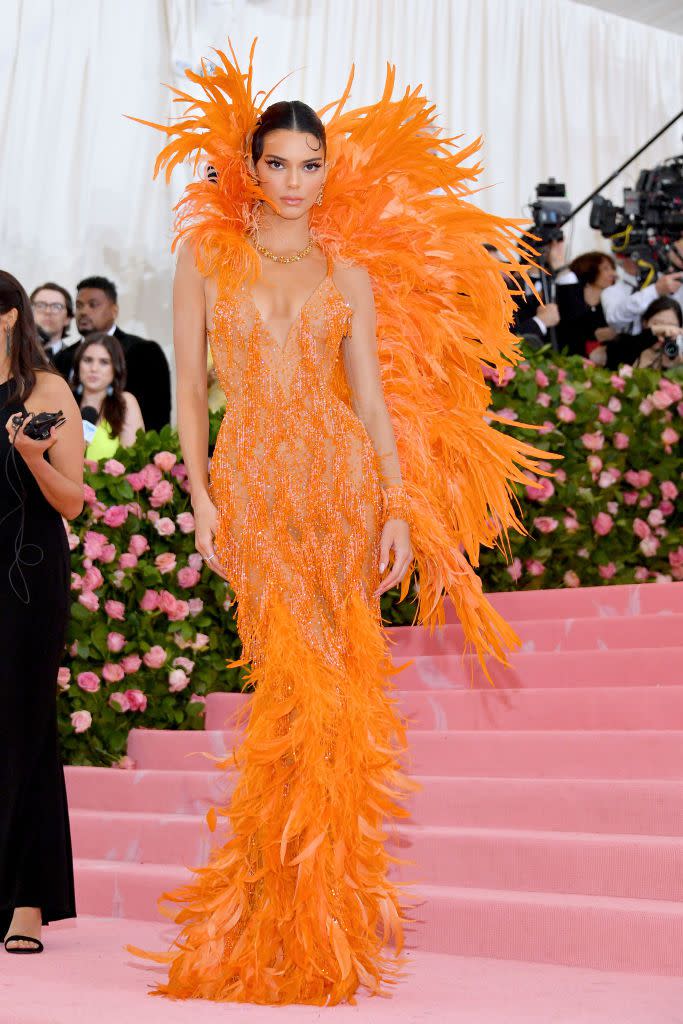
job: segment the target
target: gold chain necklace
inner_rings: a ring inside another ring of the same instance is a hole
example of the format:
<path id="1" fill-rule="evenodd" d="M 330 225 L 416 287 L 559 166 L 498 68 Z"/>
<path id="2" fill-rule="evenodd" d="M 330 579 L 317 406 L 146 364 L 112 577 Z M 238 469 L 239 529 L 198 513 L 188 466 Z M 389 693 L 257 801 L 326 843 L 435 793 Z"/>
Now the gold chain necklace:
<path id="1" fill-rule="evenodd" d="M 252 243 L 258 252 L 262 255 L 278 263 L 285 264 L 299 261 L 308 255 L 312 251 L 313 245 L 313 240 L 309 239 L 308 245 L 301 251 L 291 256 L 281 256 L 274 253 L 267 248 L 261 245 L 255 240 L 252 239 Z"/>

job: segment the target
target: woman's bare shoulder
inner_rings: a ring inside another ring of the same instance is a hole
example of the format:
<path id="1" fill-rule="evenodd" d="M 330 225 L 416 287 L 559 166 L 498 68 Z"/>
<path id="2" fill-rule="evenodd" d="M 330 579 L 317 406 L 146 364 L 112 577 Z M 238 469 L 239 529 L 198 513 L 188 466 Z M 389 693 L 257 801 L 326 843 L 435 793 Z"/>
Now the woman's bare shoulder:
<path id="1" fill-rule="evenodd" d="M 333 276 L 337 286 L 349 304 L 354 307 L 368 300 L 372 295 L 372 288 L 370 276 L 366 268 L 362 265 L 345 261 L 335 263 Z"/>
<path id="2" fill-rule="evenodd" d="M 36 383 L 31 395 L 31 403 L 35 405 L 36 400 L 75 401 L 72 391 L 67 381 L 59 374 L 46 369 L 36 369 Z"/>

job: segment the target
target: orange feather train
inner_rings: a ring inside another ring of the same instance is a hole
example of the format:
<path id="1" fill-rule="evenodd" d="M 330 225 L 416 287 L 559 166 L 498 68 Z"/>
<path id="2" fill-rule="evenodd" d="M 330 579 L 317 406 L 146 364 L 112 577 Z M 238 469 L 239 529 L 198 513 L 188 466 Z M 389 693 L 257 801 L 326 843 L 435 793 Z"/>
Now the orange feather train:
<path id="1" fill-rule="evenodd" d="M 405 749 L 405 727 L 395 712 L 387 639 L 351 576 L 326 602 L 334 642 L 332 655 L 309 642 L 310 624 L 276 594 L 256 603 L 236 588 L 245 656 L 253 659 L 249 718 L 243 743 L 219 768 L 238 767 L 241 775 L 229 806 L 217 812 L 230 820 L 231 836 L 187 886 L 161 897 L 184 906 L 173 918 L 183 928 L 169 953 L 150 953 L 129 945 L 131 951 L 169 966 L 169 978 L 153 994 L 279 1004 L 296 1002 L 327 1004 L 351 999 L 359 984 L 376 993 L 396 976 L 400 962 L 383 951 L 391 940 L 400 952 L 404 915 L 400 886 L 388 879 L 385 818 L 404 815 L 400 803 L 412 787 L 402 773 L 399 757 Z M 490 654 L 502 659 L 518 638 L 485 598 L 476 571 L 481 545 L 505 547 L 509 529 L 523 531 L 513 492 L 543 453 L 494 429 L 482 364 L 502 370 L 521 359 L 518 343 L 508 330 L 513 302 L 497 262 L 483 246 L 491 242 L 516 266 L 521 250 L 514 223 L 484 213 L 469 202 L 480 168 L 466 164 L 480 143 L 461 149 L 435 129 L 433 108 L 417 87 L 394 99 L 394 68 L 389 66 L 383 95 L 376 104 L 345 112 L 352 76 L 342 98 L 319 113 L 326 123 L 329 164 L 324 203 L 312 213 L 311 231 L 329 258 L 360 264 L 370 273 L 375 296 L 382 381 L 397 440 L 403 478 L 411 503 L 413 544 L 419 576 L 418 623 L 442 622 L 444 594 L 454 603 L 467 640 L 482 660 Z M 258 257 L 246 237 L 254 222 L 254 203 L 267 199 L 248 174 L 245 156 L 255 123 L 270 97 L 253 91 L 252 47 L 247 73 L 220 51 L 217 66 L 185 74 L 202 91 L 200 98 L 175 90 L 186 114 L 170 126 L 156 125 L 170 140 L 158 157 L 155 174 L 191 158 L 211 166 L 216 174 L 189 183 L 179 204 L 175 244 L 186 239 L 203 274 L 215 277 L 225 310 L 242 285 L 258 276 Z M 324 287 L 315 302 L 328 302 L 326 322 L 339 342 L 347 327 L 348 307 Z M 379 515 L 380 492 L 368 474 L 367 509 Z M 226 536 L 217 536 L 217 550 L 227 566 L 233 555 Z M 315 303 L 311 302 L 302 331 L 314 331 Z M 226 356 L 214 350 L 216 366 Z M 215 810 L 206 819 L 215 827 Z"/>

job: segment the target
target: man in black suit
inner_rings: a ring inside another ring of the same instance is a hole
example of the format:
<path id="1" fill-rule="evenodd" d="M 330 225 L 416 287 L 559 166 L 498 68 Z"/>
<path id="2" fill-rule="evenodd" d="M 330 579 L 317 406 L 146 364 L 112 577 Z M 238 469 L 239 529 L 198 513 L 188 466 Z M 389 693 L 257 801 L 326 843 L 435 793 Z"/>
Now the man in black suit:
<path id="1" fill-rule="evenodd" d="M 82 280 L 77 286 L 76 305 L 76 325 L 83 338 L 94 332 L 103 331 L 113 335 L 120 341 L 126 360 L 127 374 L 126 388 L 138 399 L 146 430 L 158 430 L 170 422 L 171 406 L 171 390 L 169 365 L 159 343 L 123 332 L 115 323 L 118 315 L 117 292 L 114 283 L 102 276 L 92 276 Z M 80 342 L 63 351 L 59 370 L 68 377 L 72 369 L 74 356 Z"/>

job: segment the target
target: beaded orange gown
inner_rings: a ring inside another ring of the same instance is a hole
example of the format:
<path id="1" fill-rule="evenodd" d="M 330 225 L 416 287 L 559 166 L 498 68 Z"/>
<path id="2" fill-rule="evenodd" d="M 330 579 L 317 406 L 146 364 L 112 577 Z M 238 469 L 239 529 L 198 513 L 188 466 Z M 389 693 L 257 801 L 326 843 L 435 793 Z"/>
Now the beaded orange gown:
<path id="1" fill-rule="evenodd" d="M 380 531 L 390 506 L 380 473 L 380 458 L 353 406 L 343 358 L 353 314 L 334 281 L 334 260 L 349 260 L 368 269 L 375 296 L 381 377 L 409 502 L 412 542 L 419 572 L 418 622 L 441 622 L 444 591 L 455 605 L 468 645 L 502 659 L 516 636 L 487 601 L 474 571 L 481 544 L 504 544 L 508 529 L 524 530 L 515 510 L 513 484 L 529 482 L 525 469 L 537 469 L 535 448 L 494 430 L 482 362 L 503 369 L 522 357 L 508 329 L 513 303 L 497 263 L 481 243 L 490 240 L 517 265 L 513 226 L 476 209 L 464 199 L 478 169 L 462 164 L 477 146 L 459 152 L 433 128 L 433 110 L 417 88 L 394 101 L 392 67 L 382 99 L 374 106 L 343 113 L 350 84 L 326 126 L 330 167 L 323 206 L 312 215 L 311 232 L 328 259 L 327 272 L 284 337 L 273 336 L 254 304 L 250 288 L 259 266 L 249 239 L 263 195 L 248 175 L 244 156 L 261 105 L 252 94 L 252 74 L 218 51 L 219 65 L 185 73 L 205 98 L 177 92 L 188 111 L 179 122 L 158 127 L 171 139 L 156 163 L 168 171 L 193 153 L 206 159 L 215 172 L 189 184 L 179 206 L 176 239 L 192 244 L 200 271 L 218 283 L 210 350 L 228 402 L 211 466 L 210 487 L 220 517 L 215 546 L 238 598 L 238 626 L 253 685 L 242 742 L 218 767 L 239 772 L 233 798 L 206 819 L 227 818 L 227 840 L 185 886 L 160 897 L 182 906 L 173 916 L 181 931 L 167 952 L 129 951 L 168 966 L 168 976 L 151 994 L 275 1004 L 351 1001 L 358 987 L 381 993 L 398 973 L 407 895 L 388 877 L 387 820 L 404 814 L 401 801 L 411 787 L 399 764 L 407 742 L 393 695 L 391 660 L 376 598 Z"/>

